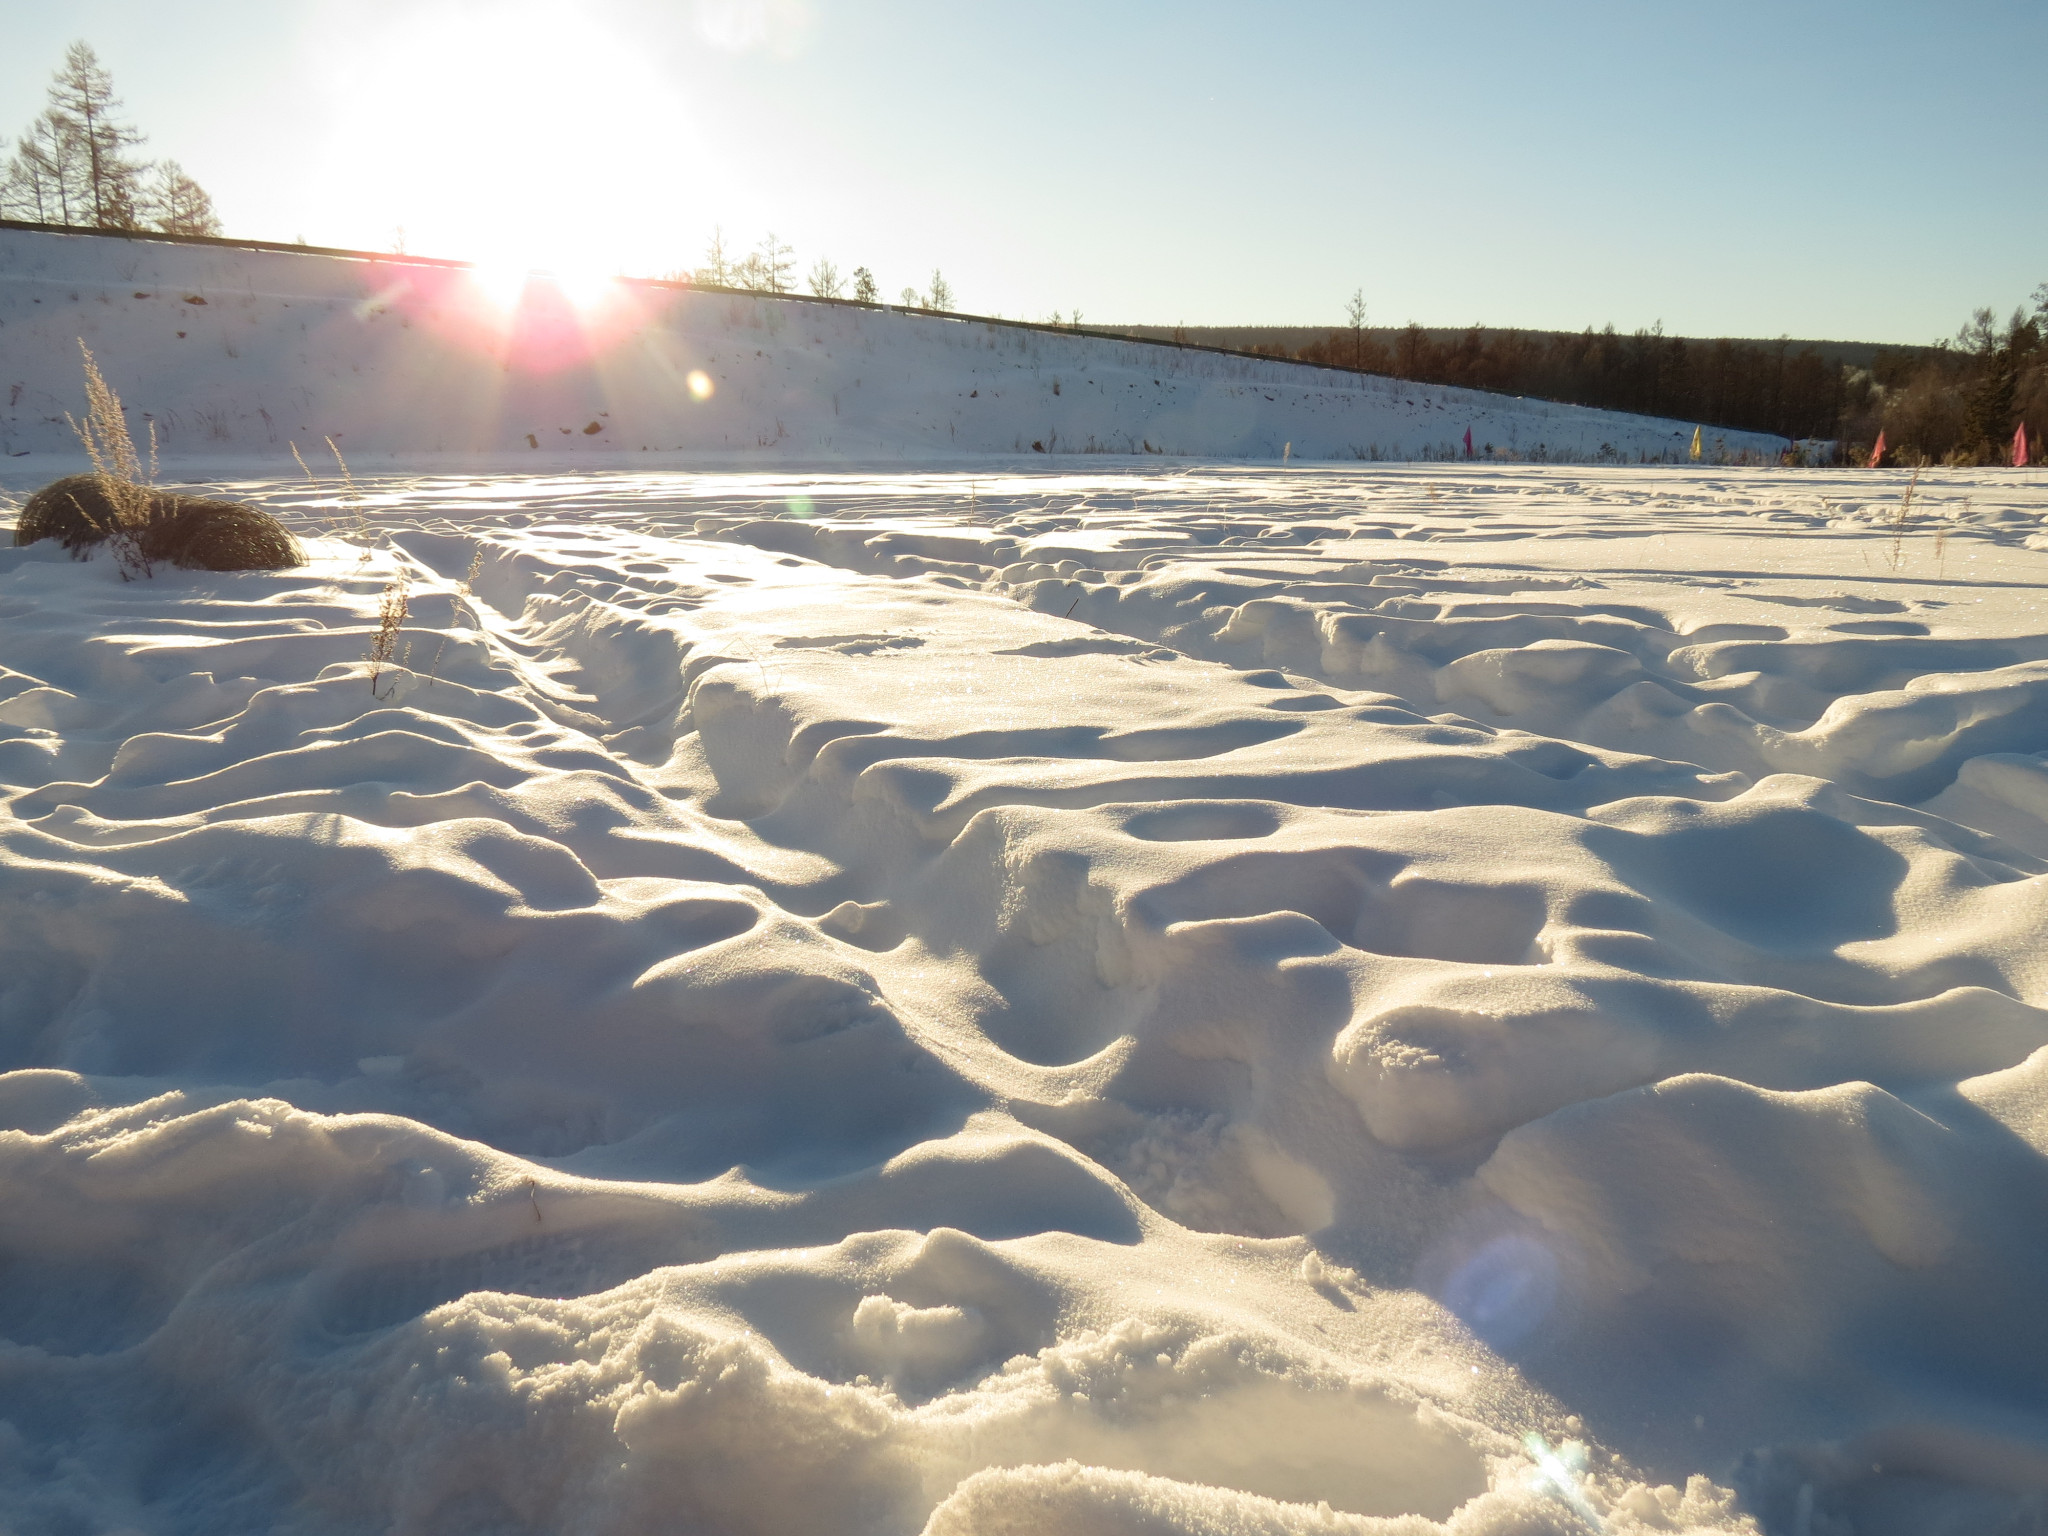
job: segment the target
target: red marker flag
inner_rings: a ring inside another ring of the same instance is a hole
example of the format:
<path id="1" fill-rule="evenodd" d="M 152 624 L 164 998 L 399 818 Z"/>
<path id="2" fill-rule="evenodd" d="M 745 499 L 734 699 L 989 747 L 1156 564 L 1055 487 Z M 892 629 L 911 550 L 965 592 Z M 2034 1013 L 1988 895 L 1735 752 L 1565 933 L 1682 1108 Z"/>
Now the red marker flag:
<path id="1" fill-rule="evenodd" d="M 1885 448 L 1885 432 L 1881 429 L 1870 456 L 1867 467 L 1874 469 L 1880 467 Z"/>
<path id="2" fill-rule="evenodd" d="M 2014 467 L 2026 467 L 2029 462 L 2028 442 L 2025 423 L 2021 422 L 2016 429 L 2012 449 L 2012 463 Z"/>
<path id="3" fill-rule="evenodd" d="M 1469 426 L 1465 431 L 1463 440 L 1466 457 L 1470 459 L 1473 455 L 1473 447 L 1471 430 Z"/>

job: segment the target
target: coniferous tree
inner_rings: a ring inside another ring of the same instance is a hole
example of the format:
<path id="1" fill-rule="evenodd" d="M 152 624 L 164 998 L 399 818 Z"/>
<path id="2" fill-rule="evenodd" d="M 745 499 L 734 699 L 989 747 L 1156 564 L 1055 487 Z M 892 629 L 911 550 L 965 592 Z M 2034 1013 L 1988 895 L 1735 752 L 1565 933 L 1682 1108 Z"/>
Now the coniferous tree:
<path id="1" fill-rule="evenodd" d="M 4 180 L 0 180 L 0 213 L 36 222 L 70 225 L 75 192 L 72 173 L 77 156 L 72 152 L 70 126 L 48 110 L 30 125 L 9 162 Z"/>
<path id="2" fill-rule="evenodd" d="M 2016 310 L 2002 334 L 1996 329 L 1990 309 L 1979 309 L 1957 338 L 1959 349 L 1973 360 L 1976 377 L 1965 398 L 1956 452 L 1976 461 L 1994 460 L 2012 431 L 2023 366 L 2039 340 L 2038 331 L 2023 310 Z"/>
<path id="3" fill-rule="evenodd" d="M 111 78 L 87 43 L 73 43 L 50 86 L 46 110 L 29 126 L 0 178 L 0 213 L 44 223 L 128 230 L 157 229 L 172 233 L 219 234 L 221 225 L 205 190 L 173 161 L 154 167 L 129 153 L 143 142 L 143 135 L 119 118 L 120 101 L 113 93 Z M 144 179 L 154 170 L 154 185 Z"/>
<path id="4" fill-rule="evenodd" d="M 855 301 L 871 304 L 878 302 L 879 290 L 872 272 L 864 266 L 857 266 L 853 275 Z"/>
<path id="5" fill-rule="evenodd" d="M 844 283 L 836 266 L 828 259 L 821 257 L 814 264 L 806 280 L 811 294 L 818 297 L 838 298 Z"/>
<path id="6" fill-rule="evenodd" d="M 133 230 L 142 227 L 143 177 L 147 166 L 128 153 L 143 142 L 143 135 L 116 116 L 122 102 L 114 95 L 111 78 L 87 42 L 72 43 L 50 89 L 50 112 L 71 127 L 72 154 L 77 157 L 91 221 L 96 227 Z"/>
<path id="7" fill-rule="evenodd" d="M 779 242 L 777 237 L 771 230 L 765 237 L 757 252 L 750 256 L 749 261 L 753 266 L 755 280 L 746 285 L 765 292 L 780 294 L 793 291 L 793 249 Z"/>
<path id="8" fill-rule="evenodd" d="M 735 286 L 735 275 L 733 266 L 723 241 L 722 226 L 715 226 L 706 253 L 705 264 L 696 269 L 694 277 L 698 283 L 722 287 Z"/>
<path id="9" fill-rule="evenodd" d="M 150 190 L 150 211 L 155 228 L 167 233 L 198 236 L 219 236 L 223 230 L 209 195 L 175 160 L 165 160 L 156 166 L 156 183 Z"/>

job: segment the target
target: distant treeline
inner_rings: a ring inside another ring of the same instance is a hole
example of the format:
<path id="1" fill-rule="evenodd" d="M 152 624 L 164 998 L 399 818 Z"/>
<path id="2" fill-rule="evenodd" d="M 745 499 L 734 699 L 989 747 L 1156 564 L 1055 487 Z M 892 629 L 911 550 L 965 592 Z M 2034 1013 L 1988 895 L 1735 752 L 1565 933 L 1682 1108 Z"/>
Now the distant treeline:
<path id="1" fill-rule="evenodd" d="M 2016 428 L 2024 424 L 2033 465 L 2043 464 L 2042 443 L 2048 432 L 2048 283 L 2035 290 L 2033 310 L 2017 309 L 2002 326 L 1988 308 L 1978 310 L 1955 338 L 1916 358 L 1882 356 L 1870 371 L 1869 379 L 1845 411 L 1839 436 L 1863 448 L 1883 433 L 1889 461 L 1975 464 L 2008 462 Z"/>
<path id="2" fill-rule="evenodd" d="M 2033 312 L 2017 311 L 2002 328 L 1984 309 L 1953 340 L 1922 347 L 1789 340 L 1701 339 L 1667 336 L 1658 327 L 1620 335 L 1612 327 L 1575 333 L 1470 327 L 1459 331 L 1426 328 L 1126 327 L 1129 334 L 1233 349 L 1426 383 L 1459 386 L 1801 439 L 1838 439 L 1845 455 L 1867 456 L 1882 430 L 1891 462 L 2006 463 L 2015 429 L 2023 421 L 2036 444 L 2048 424 L 2048 285 L 2042 286 Z"/>

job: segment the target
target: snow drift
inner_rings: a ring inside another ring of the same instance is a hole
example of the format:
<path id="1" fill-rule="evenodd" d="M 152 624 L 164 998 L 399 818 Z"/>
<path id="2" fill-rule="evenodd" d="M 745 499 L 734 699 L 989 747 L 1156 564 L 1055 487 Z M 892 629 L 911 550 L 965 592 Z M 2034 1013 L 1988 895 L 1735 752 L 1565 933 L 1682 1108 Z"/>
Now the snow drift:
<path id="1" fill-rule="evenodd" d="M 1154 474 L 453 478 L 233 484 L 296 528 L 308 567 L 134 580 L 44 543 L 0 555 L 0 1510 L 9 1531 L 1143 1533 L 1903 1532 L 2030 1529 L 2048 1492 L 2043 1198 L 2048 1196 L 2048 728 L 2040 489 L 2008 472 L 1936 475 L 1903 530 L 1888 477 L 1420 469 Z M 407 610 L 389 663 L 365 659 L 395 593 Z"/>
<path id="2" fill-rule="evenodd" d="M 1163 346 L 914 313 L 631 282 L 578 286 L 425 262 L 0 228 L 0 454 L 62 457 L 76 453 L 64 413 L 80 414 L 79 341 L 90 347 L 131 410 L 137 439 L 150 424 L 167 459 L 289 460 L 292 446 L 323 459 L 330 436 L 353 463 L 440 460 L 530 470 L 540 464 L 752 460 L 828 464 L 1015 454 L 1169 454 L 1261 459 L 1454 459 L 1468 431 L 1479 458 L 1633 461 L 1684 458 L 1694 425 Z M 1775 462 L 1783 441 L 1763 434 L 1707 431 L 1708 457 Z"/>

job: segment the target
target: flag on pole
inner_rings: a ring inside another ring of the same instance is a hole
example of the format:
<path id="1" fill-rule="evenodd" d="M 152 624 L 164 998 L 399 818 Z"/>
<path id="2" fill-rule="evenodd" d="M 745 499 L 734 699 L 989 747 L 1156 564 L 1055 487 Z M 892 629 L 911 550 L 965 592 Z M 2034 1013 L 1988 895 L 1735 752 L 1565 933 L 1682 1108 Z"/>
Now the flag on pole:
<path id="1" fill-rule="evenodd" d="M 1466 457 L 1470 459 L 1473 455 L 1473 447 L 1471 430 L 1469 425 L 1465 431 L 1463 440 Z"/>
<path id="2" fill-rule="evenodd" d="M 2017 427 L 2013 441 L 2012 452 L 2012 463 L 2014 467 L 2026 467 L 2029 462 L 2028 443 L 2025 424 L 2023 420 Z"/>
<path id="3" fill-rule="evenodd" d="M 1882 458 L 1885 451 L 1885 432 L 1881 429 L 1870 456 L 1867 467 L 1873 469 L 1880 467 Z"/>
<path id="4" fill-rule="evenodd" d="M 1690 444 L 1689 458 L 1693 462 L 1699 462 L 1702 457 L 1702 428 L 1696 425 Z"/>

